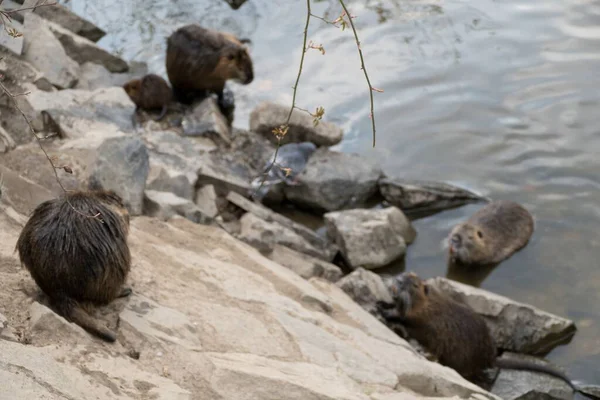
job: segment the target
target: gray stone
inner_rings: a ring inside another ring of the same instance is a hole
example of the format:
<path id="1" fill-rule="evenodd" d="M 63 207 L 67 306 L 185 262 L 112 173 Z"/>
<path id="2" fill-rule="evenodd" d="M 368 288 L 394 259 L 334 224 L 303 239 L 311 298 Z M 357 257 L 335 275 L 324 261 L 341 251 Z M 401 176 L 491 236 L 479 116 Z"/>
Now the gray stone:
<path id="1" fill-rule="evenodd" d="M 149 157 L 147 148 L 139 138 L 133 137 L 109 138 L 99 147 L 97 159 L 92 166 L 89 181 L 90 187 L 108 190 L 113 190 L 122 197 L 131 214 L 136 215 L 142 214 L 145 186 L 149 170 Z"/>
<path id="2" fill-rule="evenodd" d="M 179 215 L 195 223 L 208 224 L 212 223 L 212 218 L 204 214 L 194 203 L 187 199 L 181 198 L 170 192 L 164 192 L 152 190 L 146 190 L 144 199 L 143 210 L 145 215 L 151 216 L 165 221 L 176 215 Z"/>
<path id="3" fill-rule="evenodd" d="M 600 386 L 598 385 L 587 385 L 583 384 L 585 385 L 580 385 L 579 388 L 581 392 L 593 397 L 594 398 L 600 398 Z"/>
<path id="4" fill-rule="evenodd" d="M 405 211 L 431 213 L 475 202 L 486 201 L 487 199 L 468 190 L 444 183 L 427 181 L 407 180 L 397 178 L 383 177 L 379 182 L 379 189 L 381 194 L 388 203 Z"/>
<path id="5" fill-rule="evenodd" d="M 406 250 L 406 244 L 412 242 L 416 236 L 416 232 L 408 220 L 398 208 L 390 207 L 385 209 L 357 209 L 326 213 L 324 217 L 326 223 L 328 236 L 335 241 L 346 261 L 352 269 L 362 267 L 368 269 L 373 269 L 385 266 L 402 257 Z"/>
<path id="6" fill-rule="evenodd" d="M 284 187 L 287 199 L 296 204 L 311 208 L 317 211 L 333 211 L 358 207 L 362 205 L 372 197 L 377 191 L 377 183 L 382 173 L 381 168 L 372 162 L 357 155 L 330 151 L 320 149 L 312 155 L 303 171 L 297 178 L 298 185 Z"/>
<path id="7" fill-rule="evenodd" d="M 54 85 L 61 89 L 73 87 L 78 82 L 79 66 L 68 54 L 63 48 L 60 41 L 54 36 L 46 21 L 42 18 L 35 14 L 26 14 L 24 26 L 24 40 L 23 58 L 39 70 L 44 73 L 45 77 Z"/>
<path id="8" fill-rule="evenodd" d="M 42 73 L 30 64 L 7 50 L 0 48 L 0 74 L 4 77 L 2 81 L 6 88 L 13 94 L 26 93 L 35 85 L 50 86 L 51 90 L 55 90 L 53 86 L 49 83 Z M 0 107 L 0 118 L 2 121 L 2 126 L 11 137 L 17 145 L 27 143 L 33 140 L 33 136 L 26 122 L 21 114 L 14 106 L 13 101 L 7 98 L 4 106 Z M 30 103 L 29 95 L 25 96 L 18 96 L 14 98 L 20 108 L 25 114 L 30 121 L 34 121 L 36 114 Z M 40 126 L 34 125 L 34 128 L 40 129 Z"/>
<path id="9" fill-rule="evenodd" d="M 15 37 L 8 34 L 3 26 L 0 32 L 0 46 L 10 51 L 18 56 L 22 55 L 24 44 L 24 36 Z M 24 28 L 22 24 L 15 20 L 10 23 L 9 29 L 15 29 L 17 32 L 22 33 L 24 32 Z"/>
<path id="10" fill-rule="evenodd" d="M 130 66 L 122 59 L 108 52 L 97 45 L 93 42 L 72 32 L 57 24 L 48 21 L 49 28 L 60 42 L 68 55 L 74 60 L 80 64 L 87 62 L 92 62 L 103 65 L 111 72 L 126 72 Z"/>
<path id="11" fill-rule="evenodd" d="M 195 185 L 198 178 L 198 172 L 205 164 L 210 162 L 208 152 L 214 149 L 204 145 L 193 139 L 179 136 L 176 132 L 170 131 L 152 131 L 145 131 L 142 137 L 150 153 L 150 163 L 154 169 L 161 168 L 165 169 L 170 177 L 175 177 L 184 176 L 188 180 L 190 184 L 189 188 L 181 189 L 183 193 L 176 193 L 178 196 L 188 198 L 180 195 L 184 193 L 193 194 Z"/>
<path id="12" fill-rule="evenodd" d="M 234 128 L 232 131 L 232 138 L 231 151 L 244 160 L 257 174 L 262 172 L 262 170 L 267 162 L 273 159 L 275 148 L 270 142 L 261 135 L 251 131 L 243 130 Z"/>
<path id="13" fill-rule="evenodd" d="M 232 191 L 244 195 L 249 192 L 250 186 L 250 178 L 252 171 L 248 165 L 244 161 L 237 158 L 235 154 L 224 152 L 216 151 L 204 156 L 198 172 L 197 185 L 213 184 L 219 190 L 225 192 Z"/>
<path id="14" fill-rule="evenodd" d="M 320 277 L 332 282 L 336 282 L 341 278 L 343 274 L 341 270 L 338 266 L 293 250 L 287 247 L 279 245 L 274 245 L 273 250 L 269 255 L 270 259 L 292 270 L 305 279 L 309 279 L 313 277 Z"/>
<path id="15" fill-rule="evenodd" d="M 30 320 L 29 320 L 31 332 L 35 335 L 47 335 L 60 333 L 63 336 L 77 335 L 84 338 L 87 334 L 81 327 L 74 323 L 70 323 L 64 318 L 56 313 L 46 306 L 34 301 L 29 308 Z"/>
<path id="16" fill-rule="evenodd" d="M 34 12 L 45 19 L 61 26 L 80 36 L 84 37 L 94 42 L 96 42 L 107 34 L 101 29 L 92 23 L 80 17 L 61 4 L 56 4 L 52 6 L 42 7 L 36 8 Z M 22 7 L 31 7 L 39 3 L 39 0 L 25 0 Z M 24 11 L 24 13 L 30 12 L 32 11 Z"/>
<path id="17" fill-rule="evenodd" d="M 348 275 L 339 280 L 336 285 L 346 293 L 351 298 L 364 309 L 371 314 L 377 316 L 384 323 L 384 319 L 378 315 L 377 302 L 393 303 L 393 299 L 383 278 L 376 274 L 363 268 L 359 268 Z"/>
<path id="18" fill-rule="evenodd" d="M 114 87 L 99 89 L 91 92 L 86 90 L 72 89 L 55 92 L 34 91 L 28 95 L 27 99 L 37 114 L 36 119 L 41 126 L 41 130 L 47 133 L 58 130 L 59 137 L 63 138 L 78 139 L 69 144 L 74 147 L 97 149 L 105 139 L 134 132 L 131 116 L 135 110 L 135 106 L 121 88 Z"/>
<path id="19" fill-rule="evenodd" d="M 282 183 L 290 185 L 295 184 L 296 177 L 303 171 L 309 158 L 316 150 L 316 146 L 310 142 L 303 142 L 301 143 L 290 143 L 283 145 L 279 148 L 275 160 L 271 159 L 267 161 L 261 170 L 263 172 L 256 178 L 252 182 L 253 198 L 262 199 L 267 195 L 272 186 Z M 267 171 L 265 176 L 264 171 Z"/>
<path id="20" fill-rule="evenodd" d="M 103 65 L 91 62 L 86 62 L 80 65 L 80 78 L 76 88 L 86 90 L 94 90 L 107 87 L 116 86 L 122 87 L 126 82 L 132 79 L 142 77 L 148 73 L 148 68 L 146 63 L 134 62 L 131 63 L 128 72 L 122 73 L 112 73 L 106 69 Z"/>
<path id="21" fill-rule="evenodd" d="M 212 97 L 207 97 L 206 99 L 194 104 L 186 111 L 181 124 L 183 129 L 183 136 L 203 136 L 216 137 L 226 144 L 231 144 L 231 136 L 229 127 L 226 119 L 222 114 L 216 100 Z"/>
<path id="22" fill-rule="evenodd" d="M 319 254 L 317 257 L 326 261 L 331 261 L 335 256 L 339 249 L 313 231 L 305 226 L 294 221 L 258 203 L 253 202 L 234 192 L 230 192 L 227 196 L 227 200 L 246 211 L 251 213 L 268 222 L 274 222 L 292 231 L 296 234 L 300 236 L 313 247 L 319 250 Z"/>
<path id="23" fill-rule="evenodd" d="M 170 176 L 166 169 L 160 166 L 153 165 L 151 156 L 150 165 L 150 171 L 148 177 L 146 188 L 152 190 L 166 192 L 170 192 L 181 198 L 189 200 L 193 200 L 193 186 L 192 184 L 185 175 L 181 174 L 174 176 Z"/>
<path id="24" fill-rule="evenodd" d="M 456 300 L 466 304 L 484 317 L 499 348 L 514 352 L 532 354 L 544 354 L 560 344 L 564 343 L 572 338 L 576 329 L 573 321 L 546 312 L 527 304 L 520 303 L 494 293 L 440 277 L 436 277 L 427 281 L 432 285 Z"/>
<path id="25" fill-rule="evenodd" d="M 195 201 L 196 205 L 207 215 L 212 218 L 215 218 L 219 212 L 217 206 L 217 194 L 213 185 L 204 185 L 199 188 L 196 192 Z"/>
<path id="26" fill-rule="evenodd" d="M 547 374 L 536 372 L 523 370 L 501 369 L 493 386 L 491 392 L 506 400 L 569 400 L 573 399 L 573 391 L 569 385 L 562 379 Z M 548 362 L 537 358 L 520 354 L 513 354 L 504 353 L 500 358 L 523 360 L 541 365 L 551 365 Z M 556 365 L 552 367 L 559 369 Z"/>
<path id="27" fill-rule="evenodd" d="M 276 222 L 268 222 L 256 216 L 252 213 L 245 213 L 240 220 L 241 226 L 240 238 L 258 249 L 257 243 L 264 240 L 265 246 L 260 246 L 261 249 L 271 249 L 274 244 L 279 244 L 308 255 L 319 258 L 323 258 L 322 253 L 302 237 L 290 229 Z"/>
<path id="28" fill-rule="evenodd" d="M 292 114 L 289 124 L 289 128 L 281 143 L 303 142 L 308 141 L 313 143 L 318 146 L 332 146 L 341 142 L 343 135 L 342 129 L 332 123 L 321 121 L 315 126 L 313 122 L 313 117 L 302 111 L 295 109 Z M 277 139 L 273 133 L 273 129 L 280 127 L 286 123 L 290 108 L 286 106 L 269 102 L 263 102 L 256 107 L 250 114 L 250 130 L 260 133 L 273 143 L 277 143 Z"/>

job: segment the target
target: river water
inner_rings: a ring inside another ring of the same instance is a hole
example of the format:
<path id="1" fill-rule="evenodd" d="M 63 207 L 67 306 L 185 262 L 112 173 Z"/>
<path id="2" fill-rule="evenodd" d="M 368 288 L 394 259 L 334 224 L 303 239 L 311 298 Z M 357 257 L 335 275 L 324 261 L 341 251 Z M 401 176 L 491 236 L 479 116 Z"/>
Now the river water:
<path id="1" fill-rule="evenodd" d="M 600 2 L 589 0 L 562 1 L 494 0 L 461 1 L 457 0 L 347 0 L 361 39 L 367 67 L 373 86 L 385 90 L 374 95 L 378 145 L 372 149 L 367 85 L 364 80 L 351 30 L 342 31 L 313 18 L 308 37 L 325 48 L 325 55 L 309 49 L 299 87 L 298 106 L 312 110 L 324 106 L 326 118 L 343 126 L 346 138 L 337 148 L 379 161 L 387 174 L 401 177 L 444 181 L 461 185 L 497 199 L 512 199 L 525 205 L 536 217 L 536 231 L 528 246 L 492 271 L 481 287 L 574 320 L 579 328 L 572 342 L 551 352 L 547 358 L 565 367 L 574 379 L 600 384 L 600 157 L 600 134 L 599 117 L 593 117 L 600 103 Z M 247 127 L 249 111 L 263 99 L 290 104 L 301 51 L 306 2 L 298 0 L 251 0 L 235 12 L 221 0 L 69 0 L 66 4 L 110 33 L 98 43 L 130 60 L 147 61 L 152 72 L 164 74 L 165 38 L 179 25 L 193 22 L 251 38 L 256 79 L 250 86 L 233 85 L 237 103 L 235 126 Z M 442 242 L 451 227 L 474 212 L 480 206 L 472 205 L 415 221 L 418 237 L 407 253 L 406 266 L 426 278 L 447 273 Z M 313 13 L 334 19 L 341 13 L 337 0 L 313 0 Z"/>

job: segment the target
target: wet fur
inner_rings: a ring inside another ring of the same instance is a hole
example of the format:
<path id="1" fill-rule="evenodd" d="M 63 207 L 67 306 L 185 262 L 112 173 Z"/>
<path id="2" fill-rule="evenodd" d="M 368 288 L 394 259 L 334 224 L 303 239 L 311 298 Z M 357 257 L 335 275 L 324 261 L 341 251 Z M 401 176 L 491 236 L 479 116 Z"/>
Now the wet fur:
<path id="1" fill-rule="evenodd" d="M 219 98 L 219 104 L 223 106 L 223 90 L 227 80 L 234 79 L 243 84 L 248 84 L 252 82 L 254 77 L 252 60 L 244 44 L 233 35 L 204 28 L 198 25 L 192 24 L 181 27 L 167 39 L 167 47 L 166 66 L 168 77 L 176 97 L 180 102 L 189 104 L 196 98 L 206 96 L 207 92 L 215 92 Z"/>
<path id="2" fill-rule="evenodd" d="M 394 304 L 378 303 L 380 314 L 388 321 L 399 322 L 403 325 L 409 336 L 415 339 L 443 365 L 453 368 L 464 378 L 473 382 L 486 382 L 484 370 L 492 367 L 527 370 L 545 373 L 563 379 L 575 390 L 579 390 L 566 375 L 557 369 L 550 366 L 539 365 L 525 360 L 496 359 L 497 349 L 488 327 L 483 318 L 469 307 L 458 302 L 422 281 L 414 272 L 406 272 L 395 280 L 390 288 Z"/>
<path id="3" fill-rule="evenodd" d="M 129 81 L 122 86 L 135 105 L 139 108 L 147 110 L 161 110 L 161 113 L 156 120 L 158 121 L 162 119 L 166 113 L 168 105 L 173 101 L 173 91 L 162 77 L 154 74 L 149 74 L 139 79 L 134 79 Z"/>
<path id="4" fill-rule="evenodd" d="M 85 216 L 74 211 L 64 197 L 43 202 L 34 211 L 22 231 L 16 245 L 21 262 L 30 273 L 35 282 L 48 297 L 58 313 L 68 320 L 76 323 L 91 333 L 111 343 L 116 340 L 116 334 L 87 313 L 82 307 L 82 303 L 105 305 L 117 298 L 131 294 L 131 289 L 122 287 L 130 270 L 131 256 L 127 241 L 129 226 L 129 215 L 121 199 L 111 191 L 80 191 L 68 193 L 68 198 L 73 207 Z M 98 214 L 102 221 L 88 216 Z"/>
<path id="5" fill-rule="evenodd" d="M 534 227 L 533 217 L 525 208 L 514 202 L 501 200 L 492 202 L 480 209 L 466 221 L 454 227 L 448 237 L 449 249 L 449 261 L 464 265 L 481 266 L 497 264 L 506 259 L 526 245 L 533 233 Z"/>

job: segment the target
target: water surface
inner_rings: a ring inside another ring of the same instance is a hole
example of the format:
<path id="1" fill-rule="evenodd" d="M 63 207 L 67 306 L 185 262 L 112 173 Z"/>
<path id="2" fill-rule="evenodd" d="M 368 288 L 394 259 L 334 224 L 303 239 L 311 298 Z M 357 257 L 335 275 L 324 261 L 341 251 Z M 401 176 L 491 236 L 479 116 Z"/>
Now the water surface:
<path id="1" fill-rule="evenodd" d="M 323 105 L 328 119 L 342 125 L 346 137 L 338 148 L 378 160 L 387 174 L 408 178 L 437 180 L 460 184 L 495 198 L 519 201 L 535 214 L 536 230 L 529 246 L 491 272 L 481 287 L 575 320 L 579 330 L 570 344 L 556 349 L 547 357 L 564 366 L 573 378 L 600 384 L 600 199 L 599 170 L 600 132 L 596 115 L 600 101 L 600 2 L 590 0 L 496 1 L 347 0 L 359 32 L 373 85 L 386 91 L 376 95 L 377 147 L 371 147 L 368 93 L 350 30 L 343 32 L 314 18 L 309 29 L 310 39 L 326 48 L 326 55 L 309 50 L 298 94 L 298 105 L 309 110 Z M 263 99 L 290 103 L 299 61 L 306 2 L 297 0 L 251 0 L 235 12 L 221 0 L 70 0 L 66 4 L 110 33 L 98 43 L 130 60 L 147 61 L 152 72 L 164 74 L 165 38 L 179 25 L 193 22 L 251 38 L 256 78 L 250 86 L 232 85 L 237 97 L 236 125 L 247 128 L 249 111 Z M 479 206 L 472 205 L 415 221 L 419 239 L 408 249 L 406 267 L 426 277 L 446 274 L 442 241 L 452 226 L 472 214 Z M 341 12 L 336 0 L 313 1 L 313 13 L 334 19 Z"/>

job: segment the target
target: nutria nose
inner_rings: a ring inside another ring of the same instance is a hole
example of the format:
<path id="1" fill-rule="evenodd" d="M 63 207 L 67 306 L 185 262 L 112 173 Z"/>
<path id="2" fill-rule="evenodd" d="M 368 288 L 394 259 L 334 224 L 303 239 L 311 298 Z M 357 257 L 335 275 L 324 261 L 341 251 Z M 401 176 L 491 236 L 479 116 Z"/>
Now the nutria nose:
<path id="1" fill-rule="evenodd" d="M 451 238 L 451 244 L 454 246 L 460 246 L 462 243 L 462 239 L 460 235 L 458 234 L 453 234 Z"/>

